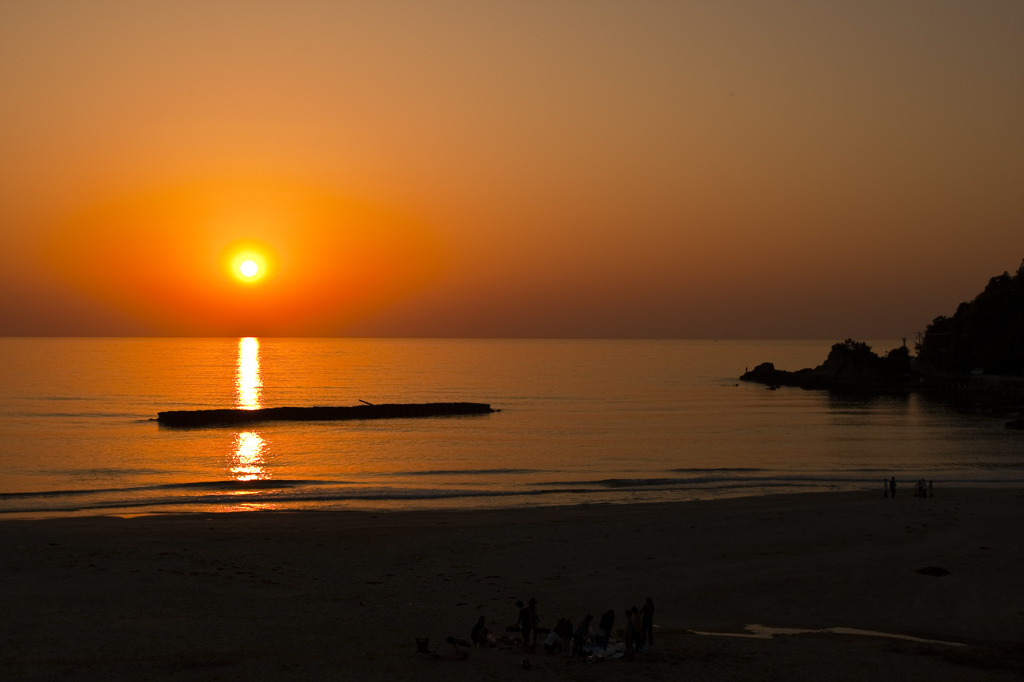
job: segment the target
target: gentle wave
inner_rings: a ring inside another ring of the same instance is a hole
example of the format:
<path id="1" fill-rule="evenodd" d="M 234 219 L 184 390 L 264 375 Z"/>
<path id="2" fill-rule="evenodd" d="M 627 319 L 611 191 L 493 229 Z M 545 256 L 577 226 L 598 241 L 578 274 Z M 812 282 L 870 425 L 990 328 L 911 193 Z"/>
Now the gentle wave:
<path id="1" fill-rule="evenodd" d="M 874 491 L 875 479 L 817 476 L 778 476 L 774 477 L 609 479 L 534 483 L 518 488 L 488 489 L 420 488 L 368 486 L 343 481 L 293 480 L 209 481 L 126 488 L 0 494 L 0 515 L 72 513 L 121 509 L 151 512 L 174 508 L 207 511 L 223 511 L 239 507 L 256 508 L 328 509 L 338 505 L 356 510 L 363 504 L 387 502 L 390 508 L 408 508 L 418 502 L 452 503 L 516 498 L 533 499 L 542 504 L 604 503 L 710 499 L 735 496 L 818 491 Z M 1024 487 L 1024 478 L 966 478 L 938 480 L 939 487 L 978 486 L 1001 486 Z"/>
<path id="2" fill-rule="evenodd" d="M 528 469 L 501 468 L 490 468 L 486 469 L 450 469 L 416 470 L 385 472 L 381 472 L 370 475 L 382 477 L 413 476 L 461 475 L 473 476 L 494 475 L 526 475 L 546 473 L 544 470 Z"/>
<path id="3" fill-rule="evenodd" d="M 156 491 L 191 490 L 236 490 L 271 489 L 287 489 L 310 485 L 331 485 L 352 484 L 348 481 L 290 480 L 278 479 L 255 479 L 253 480 L 234 480 L 187 482 L 128 487 L 43 491 L 0 493 L 0 501 L 9 499 L 58 497 L 63 496 L 67 497 L 110 494 L 120 494 L 125 495 Z"/>
<path id="4" fill-rule="evenodd" d="M 0 514 L 14 514 L 64 513 L 120 509 L 139 509 L 156 510 L 167 507 L 193 507 L 211 511 L 226 507 L 242 505 L 300 505 L 307 502 L 313 507 L 323 509 L 325 504 L 346 502 L 401 501 L 421 501 L 547 495 L 556 493 L 579 494 L 587 491 L 513 491 L 365 488 L 343 490 L 304 490 L 283 495 L 276 491 L 287 491 L 288 487 L 282 487 L 273 492 L 234 493 L 172 496 L 149 496 L 143 499 L 135 499 L 118 497 L 114 499 L 78 500 L 66 499 L 64 504 L 55 503 L 53 498 L 60 495 L 40 494 L 40 499 L 50 498 L 47 505 L 24 505 L 0 509 Z M 261 490 L 275 490 L 274 486 L 262 486 Z"/>
<path id="5" fill-rule="evenodd" d="M 84 419 L 139 421 L 149 421 L 140 419 L 138 413 L 118 412 L 44 412 L 40 411 L 26 412 L 12 412 L 2 412 L 4 417 L 32 420 L 57 419 L 61 420 Z"/>
<path id="6" fill-rule="evenodd" d="M 749 486 L 765 486 L 776 487 L 806 485 L 847 486 L 872 486 L 884 479 L 883 471 L 872 477 L 856 476 L 780 474 L 762 477 L 758 476 L 743 477 L 727 476 L 640 478 L 618 478 L 578 481 L 555 481 L 536 484 L 543 486 L 594 486 L 611 489 L 636 488 L 669 488 L 687 486 L 693 486 L 727 488 Z M 1024 484 L 1024 478 L 989 477 L 981 476 L 965 476 L 956 478 L 946 477 L 931 477 L 930 480 L 947 486 L 985 484 L 996 484 L 1012 486 Z M 906 482 L 920 477 L 904 476 L 900 479 Z"/>

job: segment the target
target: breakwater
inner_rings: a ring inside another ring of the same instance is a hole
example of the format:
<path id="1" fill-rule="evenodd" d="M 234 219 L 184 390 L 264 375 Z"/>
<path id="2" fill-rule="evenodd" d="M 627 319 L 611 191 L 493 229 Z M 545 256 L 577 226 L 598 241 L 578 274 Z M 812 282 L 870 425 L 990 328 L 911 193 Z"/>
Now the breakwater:
<path id="1" fill-rule="evenodd" d="M 159 412 L 156 421 L 162 425 L 176 427 L 228 426 L 271 421 L 324 421 L 438 417 L 487 414 L 497 411 L 488 404 L 467 402 L 445 402 L 443 403 L 367 404 L 351 406 L 327 406 L 295 407 L 289 406 L 253 409 L 210 409 L 165 411 Z"/>

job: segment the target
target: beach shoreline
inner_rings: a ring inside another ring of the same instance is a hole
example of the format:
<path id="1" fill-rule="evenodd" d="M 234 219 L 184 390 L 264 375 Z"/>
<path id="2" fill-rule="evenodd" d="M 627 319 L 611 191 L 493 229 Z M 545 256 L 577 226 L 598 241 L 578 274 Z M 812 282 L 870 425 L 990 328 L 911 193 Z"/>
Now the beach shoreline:
<path id="1" fill-rule="evenodd" d="M 248 512 L 0 521 L 0 539 L 6 550 L 0 566 L 4 613 L 0 675 L 7 679 L 144 677 L 152 679 L 300 679 L 345 673 L 369 679 L 521 678 L 524 657 L 543 679 L 603 679 L 618 675 L 735 679 L 746 663 L 767 666 L 761 679 L 858 679 L 873 665 L 885 676 L 902 667 L 937 679 L 1013 678 L 1021 672 L 1024 637 L 1024 547 L 1018 537 L 1024 516 L 1024 490 L 937 489 L 935 497 L 920 500 L 902 488 L 894 500 L 865 492 L 807 493 L 687 502 L 458 511 L 334 512 Z M 537 598 L 541 628 L 614 609 L 621 628 L 624 610 L 651 596 L 655 604 L 655 647 L 633 661 L 611 660 L 596 664 L 512 647 L 474 650 L 466 661 L 446 661 L 445 636 L 465 638 L 480 614 L 498 636 L 516 620 L 516 601 Z M 852 634 L 779 635 L 768 639 L 698 635 L 693 632 L 742 634 L 748 624 L 787 629 L 847 628 L 967 645 L 963 647 Z M 427 638 L 440 659 L 416 655 L 416 637 Z"/>

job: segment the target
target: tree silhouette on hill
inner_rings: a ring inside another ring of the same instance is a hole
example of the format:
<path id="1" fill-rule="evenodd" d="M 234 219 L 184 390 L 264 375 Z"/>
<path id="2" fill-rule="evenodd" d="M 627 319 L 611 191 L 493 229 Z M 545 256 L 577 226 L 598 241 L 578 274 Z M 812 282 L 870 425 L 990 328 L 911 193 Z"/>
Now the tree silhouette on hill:
<path id="1" fill-rule="evenodd" d="M 918 366 L 925 371 L 959 373 L 968 373 L 979 367 L 986 373 L 1019 376 L 1024 374 L 1024 260 L 1013 276 L 1006 272 L 991 279 L 985 289 L 971 301 L 960 304 L 952 317 L 940 316 L 933 320 L 916 346 Z"/>

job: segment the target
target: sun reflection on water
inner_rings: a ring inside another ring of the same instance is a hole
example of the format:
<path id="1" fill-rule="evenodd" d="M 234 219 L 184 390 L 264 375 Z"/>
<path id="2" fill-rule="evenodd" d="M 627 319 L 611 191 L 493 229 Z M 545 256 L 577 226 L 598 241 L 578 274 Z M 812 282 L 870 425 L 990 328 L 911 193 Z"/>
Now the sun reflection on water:
<path id="1" fill-rule="evenodd" d="M 238 357 L 236 374 L 237 406 L 242 409 L 258 409 L 262 407 L 262 380 L 259 354 L 260 348 L 258 338 L 252 337 L 239 338 L 238 351 Z"/>
<path id="2" fill-rule="evenodd" d="M 234 452 L 230 471 L 234 479 L 238 481 L 264 480 L 271 478 L 265 467 L 265 453 L 268 443 L 258 434 L 251 431 L 244 431 L 236 434 Z"/>
<path id="3" fill-rule="evenodd" d="M 236 377 L 236 405 L 242 409 L 258 409 L 262 407 L 262 379 L 259 354 L 260 346 L 258 338 L 254 337 L 239 338 Z M 230 471 L 232 478 L 237 481 L 265 480 L 271 477 L 266 468 L 267 441 L 254 431 L 241 431 L 235 435 Z"/>

